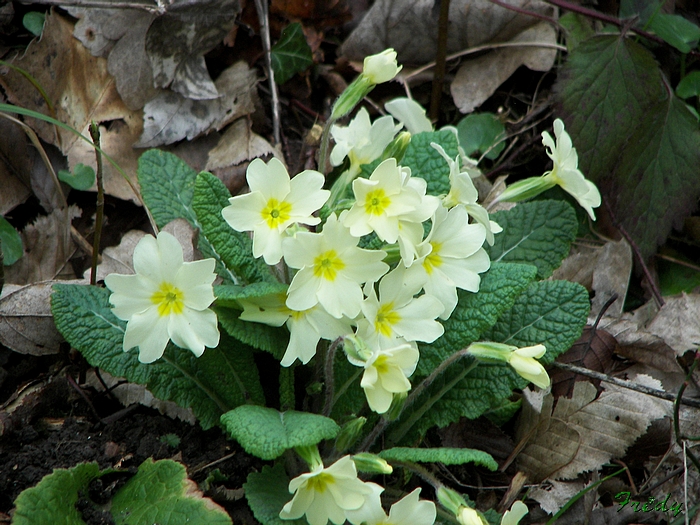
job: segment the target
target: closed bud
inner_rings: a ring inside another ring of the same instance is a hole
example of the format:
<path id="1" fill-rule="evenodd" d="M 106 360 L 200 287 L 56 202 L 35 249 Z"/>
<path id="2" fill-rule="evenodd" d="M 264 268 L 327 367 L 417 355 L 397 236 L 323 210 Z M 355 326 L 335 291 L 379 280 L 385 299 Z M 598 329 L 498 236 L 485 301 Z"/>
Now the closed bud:
<path id="1" fill-rule="evenodd" d="M 382 160 L 392 158 L 396 159 L 397 163 L 400 163 L 411 141 L 411 134 L 405 131 L 398 134 L 396 138 L 387 146 L 382 155 Z"/>
<path id="2" fill-rule="evenodd" d="M 441 505 L 456 516 L 458 515 L 461 508 L 467 506 L 466 502 L 462 496 L 455 491 L 444 486 L 441 486 L 437 492 L 437 498 Z"/>
<path id="3" fill-rule="evenodd" d="M 353 445 L 359 437 L 366 421 L 366 417 L 359 417 L 345 423 L 336 437 L 335 447 L 338 452 L 342 453 Z"/>
<path id="4" fill-rule="evenodd" d="M 374 454 L 368 453 L 359 453 L 352 456 L 352 458 L 355 463 L 356 467 L 360 472 L 382 474 L 390 474 L 393 472 L 393 468 L 385 460 Z"/>
<path id="5" fill-rule="evenodd" d="M 385 414 L 385 417 L 391 421 L 397 419 L 400 415 L 403 409 L 404 404 L 407 397 L 407 392 L 403 392 L 399 393 L 394 393 L 393 396 L 392 402 L 388 410 Z"/>

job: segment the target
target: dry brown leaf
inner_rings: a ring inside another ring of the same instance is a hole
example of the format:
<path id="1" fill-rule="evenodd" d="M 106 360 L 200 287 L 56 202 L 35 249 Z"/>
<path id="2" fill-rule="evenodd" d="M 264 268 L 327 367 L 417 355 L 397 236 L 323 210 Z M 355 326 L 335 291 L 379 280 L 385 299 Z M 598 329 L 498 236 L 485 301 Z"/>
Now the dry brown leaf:
<path id="1" fill-rule="evenodd" d="M 0 188 L 0 215 L 4 215 L 18 205 L 22 203 L 31 195 L 29 175 L 32 164 L 28 156 L 28 140 L 19 126 L 5 119 L 0 119 Z"/>
<path id="2" fill-rule="evenodd" d="M 591 383 L 579 382 L 575 385 L 572 399 L 560 398 L 552 412 L 551 396 L 547 396 L 539 415 L 532 409 L 523 413 L 517 435 L 521 438 L 529 435 L 528 443 L 518 457 L 518 467 L 529 475 L 530 479 L 537 481 L 547 478 L 556 479 L 573 479 L 580 473 L 597 469 L 612 458 L 623 456 L 627 448 L 645 432 L 651 421 L 669 415 L 672 403 L 613 385 L 607 384 L 601 395 L 595 400 L 596 389 Z M 655 388 L 660 388 L 660 383 L 647 376 L 636 376 L 633 381 Z"/>
<path id="3" fill-rule="evenodd" d="M 226 69 L 214 83 L 221 97 L 213 100 L 191 100 L 170 91 L 163 92 L 144 106 L 144 129 L 136 147 L 154 147 L 173 143 L 185 138 L 190 139 L 213 130 L 218 130 L 240 117 L 252 113 L 255 109 L 254 101 L 256 96 L 255 87 L 258 81 L 256 72 L 248 67 L 245 62 L 240 61 Z"/>
<path id="4" fill-rule="evenodd" d="M 551 515 L 555 514 L 561 508 L 582 490 L 585 488 L 584 482 L 580 480 L 568 481 L 562 481 L 552 480 L 544 487 L 540 486 L 530 490 L 528 493 L 528 497 L 533 499 L 539 503 L 542 510 Z"/>
<path id="5" fill-rule="evenodd" d="M 135 173 L 139 153 L 131 148 L 132 141 L 140 135 L 142 122 L 141 113 L 129 110 L 118 95 L 114 79 L 108 73 L 106 59 L 93 57 L 83 45 L 73 37 L 73 23 L 53 12 L 47 18 L 41 39 L 30 44 L 24 55 L 12 63 L 31 73 L 44 88 L 55 107 L 57 119 L 88 137 L 88 126 L 93 120 L 99 124 L 102 131 L 101 142 L 104 150 L 128 173 Z M 69 157 L 69 169 L 79 162 L 95 167 L 94 153 L 88 144 L 71 132 L 59 128 L 57 139 L 53 126 L 42 121 L 27 120 L 45 142 L 56 145 Z M 49 111 L 42 97 L 30 86 L 22 75 L 12 71 L 0 79 L 8 94 L 8 98 L 17 105 L 49 115 Z M 105 189 L 108 194 L 139 203 L 137 198 L 117 170 L 105 161 L 104 165 Z"/>
<path id="6" fill-rule="evenodd" d="M 488 99 L 502 83 L 506 81 L 520 66 L 524 65 L 533 71 L 548 71 L 552 68 L 556 55 L 556 50 L 550 48 L 529 46 L 512 48 L 496 49 L 485 55 L 465 62 L 459 69 L 450 87 L 455 104 L 461 113 L 470 113 Z M 548 22 L 541 22 L 536 25 L 527 29 L 513 38 L 510 42 L 557 44 L 557 32 Z"/>
<path id="7" fill-rule="evenodd" d="M 74 206 L 65 209 L 56 209 L 47 216 L 41 216 L 32 224 L 27 226 L 20 234 L 23 242 L 24 252 L 23 256 L 14 264 L 5 268 L 5 279 L 6 283 L 22 285 L 51 280 L 60 274 L 76 249 L 71 237 L 70 228 L 72 219 L 80 216 L 80 209 Z"/>
<path id="8" fill-rule="evenodd" d="M 687 350 L 695 350 L 700 344 L 700 294 L 682 294 L 678 296 L 665 298 L 665 303 L 651 322 L 647 325 L 646 330 L 652 334 L 662 338 L 679 356 L 684 354 Z"/>
<path id="9" fill-rule="evenodd" d="M 45 281 L 25 286 L 5 285 L 0 298 L 0 343 L 18 353 L 38 356 L 51 354 L 59 352 L 59 345 L 64 339 L 55 327 L 51 311 L 50 300 L 53 285 L 57 282 L 71 284 L 85 284 L 85 281 L 75 280 L 71 281 Z"/>
<path id="10" fill-rule="evenodd" d="M 205 168 L 209 171 L 237 165 L 250 160 L 272 154 L 284 163 L 284 158 L 280 151 L 250 129 L 249 118 L 240 118 L 231 125 L 222 136 L 217 146 L 209 152 L 209 159 Z"/>

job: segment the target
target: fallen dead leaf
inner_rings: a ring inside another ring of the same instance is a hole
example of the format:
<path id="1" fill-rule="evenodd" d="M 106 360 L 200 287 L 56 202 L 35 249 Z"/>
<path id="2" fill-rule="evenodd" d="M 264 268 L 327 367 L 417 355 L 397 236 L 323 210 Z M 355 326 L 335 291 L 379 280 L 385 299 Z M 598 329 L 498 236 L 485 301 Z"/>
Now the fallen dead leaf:
<path id="1" fill-rule="evenodd" d="M 450 87 L 451 93 L 456 106 L 462 113 L 470 113 L 493 95 L 497 88 L 511 76 L 520 66 L 524 65 L 534 71 L 549 71 L 555 62 L 557 50 L 552 48 L 524 45 L 520 47 L 496 49 L 485 55 L 466 61 L 459 69 Z M 526 44 L 541 43 L 552 45 L 557 44 L 557 31 L 548 22 L 541 22 L 515 36 L 509 41 Z"/>
<path id="2" fill-rule="evenodd" d="M 24 286 L 10 285 L 5 285 L 0 298 L 0 343 L 17 353 L 39 356 L 57 353 L 63 338 L 56 328 L 51 311 L 50 300 L 53 284 L 58 282 L 69 284 L 85 284 L 85 281 L 77 280 L 70 281 L 46 281 Z"/>
<path id="3" fill-rule="evenodd" d="M 564 481 L 551 480 L 544 486 L 534 488 L 528 492 L 528 496 L 538 502 L 543 511 L 551 515 L 555 514 L 560 509 L 582 490 L 586 487 L 582 480 Z"/>
<path id="4" fill-rule="evenodd" d="M 28 175 L 31 170 L 32 163 L 28 157 L 27 152 L 29 148 L 27 144 L 28 140 L 18 125 L 4 119 L 0 119 L 0 186 L 2 190 L 0 194 L 0 215 L 5 215 L 11 210 L 23 202 L 31 195 L 30 182 Z"/>
<path id="5" fill-rule="evenodd" d="M 132 150 L 131 145 L 141 131 L 142 120 L 141 113 L 129 110 L 118 95 L 114 79 L 108 73 L 106 59 L 93 57 L 83 45 L 73 37 L 73 24 L 53 11 L 47 18 L 41 39 L 33 41 L 28 47 L 24 55 L 12 63 L 32 74 L 43 87 L 56 109 L 56 118 L 85 136 L 89 136 L 88 127 L 93 120 L 99 124 L 102 130 L 101 143 L 105 151 L 128 173 L 135 173 L 139 152 Z M 79 162 L 95 167 L 95 155 L 90 145 L 71 132 L 59 128 L 58 137 L 53 126 L 42 121 L 26 119 L 43 140 L 60 148 L 63 154 L 68 156 L 70 170 Z M 0 79 L 10 101 L 17 105 L 49 115 L 49 110 L 40 94 L 30 86 L 22 75 L 12 71 Z M 104 166 L 105 191 L 114 197 L 140 202 L 120 173 L 105 161 Z"/>
<path id="6" fill-rule="evenodd" d="M 226 69 L 214 83 L 221 97 L 213 100 L 191 100 L 172 92 L 163 92 L 144 106 L 144 130 L 135 147 L 154 147 L 172 143 L 186 138 L 191 139 L 201 134 L 220 129 L 240 117 L 252 113 L 255 108 L 254 102 L 256 94 L 255 87 L 258 81 L 256 72 L 249 68 L 245 62 L 240 61 Z"/>
<path id="7" fill-rule="evenodd" d="M 596 387 L 586 382 L 577 382 L 571 398 L 559 398 L 553 411 L 551 394 L 546 397 L 540 414 L 531 409 L 523 411 L 517 432 L 518 439 L 528 437 L 528 443 L 518 457 L 518 468 L 528 474 L 530 479 L 537 481 L 545 479 L 573 479 L 580 473 L 597 469 L 612 458 L 622 457 L 629 446 L 645 432 L 651 421 L 670 414 L 672 403 L 609 384 L 596 400 Z M 655 388 L 660 388 L 659 382 L 647 376 L 636 376 L 633 381 Z"/>
<path id="8" fill-rule="evenodd" d="M 64 209 L 56 209 L 48 215 L 39 217 L 33 224 L 27 226 L 20 234 L 23 242 L 24 250 L 23 256 L 12 265 L 5 268 L 5 283 L 23 285 L 43 281 L 52 280 L 62 272 L 75 250 L 75 246 L 71 237 L 70 228 L 72 219 L 80 216 L 81 212 L 77 205 Z"/>
<path id="9" fill-rule="evenodd" d="M 244 117 L 237 120 L 224 133 L 216 147 L 209 152 L 209 159 L 205 168 L 209 171 L 237 165 L 250 160 L 267 155 L 273 155 L 284 163 L 284 158 L 281 152 L 266 140 L 251 130 L 249 119 Z"/>
<path id="10" fill-rule="evenodd" d="M 650 333 L 662 338 L 679 356 L 684 354 L 687 350 L 696 350 L 700 344 L 700 295 L 683 293 L 679 296 L 665 298 L 665 303 L 651 322 L 647 325 L 646 330 Z"/>

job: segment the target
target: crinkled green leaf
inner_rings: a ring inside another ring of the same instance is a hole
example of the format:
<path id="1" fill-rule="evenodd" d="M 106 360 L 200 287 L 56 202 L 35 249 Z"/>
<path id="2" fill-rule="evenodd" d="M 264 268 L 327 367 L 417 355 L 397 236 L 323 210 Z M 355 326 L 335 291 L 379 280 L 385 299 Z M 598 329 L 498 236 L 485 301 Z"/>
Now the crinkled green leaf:
<path id="1" fill-rule="evenodd" d="M 445 334 L 431 344 L 420 344 L 421 355 L 417 371 L 418 375 L 427 375 L 446 358 L 477 340 L 483 332 L 493 326 L 501 314 L 512 306 L 515 300 L 527 287 L 535 277 L 537 270 L 534 266 L 522 264 L 502 263 L 494 263 L 489 271 L 483 275 L 479 291 L 477 294 L 458 290 L 458 305 L 448 320 L 443 323 Z"/>
<path id="2" fill-rule="evenodd" d="M 213 308 L 217 315 L 219 322 L 226 332 L 238 340 L 252 347 L 269 352 L 276 358 L 281 360 L 288 345 L 289 339 L 289 334 L 285 328 L 271 326 L 261 323 L 246 321 L 239 319 L 241 311 L 237 309 L 218 307 Z"/>
<path id="3" fill-rule="evenodd" d="M 447 163 L 437 150 L 430 146 L 432 141 L 442 146 L 448 156 L 453 159 L 458 155 L 458 140 L 456 134 L 450 130 L 441 130 L 432 132 L 424 132 L 413 135 L 402 161 L 402 165 L 411 168 L 411 175 L 424 178 L 427 182 L 427 193 L 433 195 L 447 194 L 450 189 L 449 177 L 450 169 Z"/>
<path id="4" fill-rule="evenodd" d="M 189 350 L 180 349 L 169 343 L 162 358 L 153 363 L 147 364 L 138 362 L 138 352 L 134 349 L 128 352 L 123 352 L 123 339 L 126 323 L 113 316 L 109 303 L 109 290 L 92 286 L 66 285 L 55 285 L 52 297 L 52 310 L 57 328 L 71 345 L 82 353 L 90 364 L 101 368 L 118 377 L 124 377 L 131 382 L 143 384 L 158 398 L 172 401 L 183 407 L 192 409 L 203 428 L 207 429 L 217 424 L 221 414 L 249 400 L 262 401 L 263 397 L 251 349 L 222 333 L 220 346 L 215 349 L 206 349 L 203 355 L 197 359 Z"/>
<path id="5" fill-rule="evenodd" d="M 223 183 L 217 177 L 207 172 L 201 172 L 196 178 L 192 207 L 205 237 L 220 257 L 225 266 L 247 283 L 263 281 L 276 282 L 269 268 L 262 259 L 255 259 L 252 254 L 252 242 L 247 233 L 235 231 L 226 223 L 220 211 L 229 204 L 230 193 Z"/>
<path id="6" fill-rule="evenodd" d="M 221 417 L 221 422 L 230 435 L 240 443 L 247 452 L 265 460 L 271 460 L 281 455 L 285 450 L 296 447 L 314 445 L 325 439 L 332 439 L 338 434 L 339 427 L 332 419 L 316 414 L 294 411 L 281 412 L 267 407 L 250 405 L 244 405 L 228 412 Z"/>
<path id="7" fill-rule="evenodd" d="M 539 200 L 520 204 L 511 209 L 491 214 L 491 218 L 502 227 L 503 231 L 495 236 L 495 245 L 486 248 L 492 261 L 520 263 L 536 265 L 538 271 L 537 278 L 542 279 L 548 278 L 568 254 L 572 243 L 575 239 L 578 228 L 578 223 L 574 209 L 567 202 L 551 200 Z"/>
<path id="8" fill-rule="evenodd" d="M 0 247 L 2 250 L 3 258 L 3 265 L 8 266 L 12 264 L 21 258 L 23 254 L 23 245 L 21 237 L 17 231 L 4 217 L 0 216 Z"/>
<path id="9" fill-rule="evenodd" d="M 657 13 L 651 20 L 647 27 L 652 30 L 655 34 L 674 47 L 683 53 L 689 53 L 692 49 L 696 47 L 700 38 L 700 27 L 689 20 L 679 15 L 663 13 Z"/>
<path id="10" fill-rule="evenodd" d="M 279 514 L 286 503 L 293 498 L 288 489 L 289 479 L 282 464 L 278 463 L 274 467 L 264 466 L 261 472 L 251 472 L 248 476 L 246 482 L 243 486 L 248 503 L 257 521 L 264 525 L 308 525 L 307 519 L 302 518 L 294 520 L 280 519 Z"/>
<path id="11" fill-rule="evenodd" d="M 389 434 L 389 443 L 410 442 L 433 426 L 443 427 L 463 417 L 473 419 L 487 411 L 491 406 L 510 396 L 514 388 L 523 388 L 528 382 L 519 376 L 507 365 L 480 364 L 474 368 L 469 367 L 475 363 L 472 357 L 468 356 L 447 369 L 400 418 Z M 481 334 L 479 340 L 500 342 L 522 347 L 543 343 L 548 350 L 540 362 L 547 364 L 569 348 L 580 335 L 585 324 L 589 310 L 588 292 L 580 285 L 564 281 L 541 281 L 532 283 L 515 301 L 510 309 L 502 314 L 493 328 Z"/>
<path id="12" fill-rule="evenodd" d="M 498 470 L 498 464 L 491 455 L 485 452 L 478 450 L 466 448 L 426 448 L 397 447 L 383 450 L 378 455 L 382 458 L 388 461 L 430 462 L 434 463 L 438 462 L 447 465 L 455 465 L 469 463 L 473 463 L 487 468 L 493 471 Z"/>
<path id="13" fill-rule="evenodd" d="M 151 149 L 143 153 L 139 159 L 138 166 L 138 178 L 143 200 L 150 211 L 158 227 L 161 228 L 173 220 L 183 218 L 196 228 L 202 230 L 192 204 L 197 173 L 184 162 L 175 155 L 155 149 Z M 205 235 L 200 235 L 198 247 L 204 258 L 214 258 L 216 262 L 216 272 L 223 278 L 236 283 L 238 278 L 226 265 L 223 259 Z"/>
<path id="14" fill-rule="evenodd" d="M 633 40 L 616 36 L 598 36 L 585 41 L 570 54 L 560 74 L 556 89 L 560 113 L 579 153 L 580 169 L 590 179 L 599 184 L 609 202 L 616 217 L 636 242 L 644 257 L 648 256 L 666 239 L 673 225 L 683 220 L 695 208 L 700 192 L 700 179 L 697 175 L 697 168 L 700 164 L 700 134 L 696 119 L 683 103 L 673 95 L 651 53 Z"/>
<path id="15" fill-rule="evenodd" d="M 238 299 L 260 298 L 268 295 L 281 294 L 286 295 L 288 285 L 278 282 L 257 282 L 245 286 L 231 285 L 219 285 L 214 287 L 214 291 L 217 303 L 225 306 L 238 307 Z"/>
<path id="16" fill-rule="evenodd" d="M 96 176 L 94 169 L 92 167 L 79 163 L 73 169 L 73 173 L 67 170 L 60 170 L 57 175 L 59 179 L 67 184 L 76 190 L 85 191 L 91 188 L 95 184 Z"/>
<path id="17" fill-rule="evenodd" d="M 114 517 L 116 525 L 141 525 L 145 524 L 174 525 L 221 525 L 232 524 L 232 520 L 223 509 L 201 494 L 194 483 L 188 480 L 185 468 L 182 464 L 171 460 L 153 461 L 150 457 L 140 465 L 138 471 L 113 497 L 110 511 Z"/>
<path id="18" fill-rule="evenodd" d="M 279 40 L 272 48 L 270 52 L 271 56 L 271 64 L 274 72 L 275 80 L 278 84 L 283 84 L 291 78 L 297 73 L 303 71 L 313 64 L 313 57 L 312 52 L 306 40 L 301 23 L 295 22 L 283 29 Z"/>
<path id="19" fill-rule="evenodd" d="M 55 469 L 52 474 L 47 475 L 34 487 L 24 490 L 17 498 L 15 502 L 15 510 L 12 522 L 15 525 L 36 525 L 40 524 L 63 525 L 86 525 L 75 505 L 78 500 L 80 491 L 86 491 L 90 482 L 99 475 L 99 468 L 97 463 L 84 463 L 70 469 Z"/>
<path id="20" fill-rule="evenodd" d="M 494 160 L 498 157 L 505 147 L 505 140 L 506 133 L 504 125 L 497 116 L 491 113 L 473 113 L 463 118 L 456 126 L 459 134 L 459 142 L 467 156 L 472 156 L 476 153 L 484 154 L 486 158 Z"/>

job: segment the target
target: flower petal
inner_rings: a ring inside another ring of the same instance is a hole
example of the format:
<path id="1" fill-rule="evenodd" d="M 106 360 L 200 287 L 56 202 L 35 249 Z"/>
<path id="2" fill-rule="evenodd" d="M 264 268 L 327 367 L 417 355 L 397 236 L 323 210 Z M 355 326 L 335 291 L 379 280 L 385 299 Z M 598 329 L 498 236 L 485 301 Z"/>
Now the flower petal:
<path id="1" fill-rule="evenodd" d="M 139 346 L 139 361 L 143 363 L 150 363 L 158 359 L 162 356 L 169 339 L 167 327 L 167 318 L 160 317 L 157 310 L 157 307 L 153 307 L 141 313 L 133 315 L 127 324 L 127 327 L 123 343 L 124 350 L 127 351 L 135 346 Z"/>

